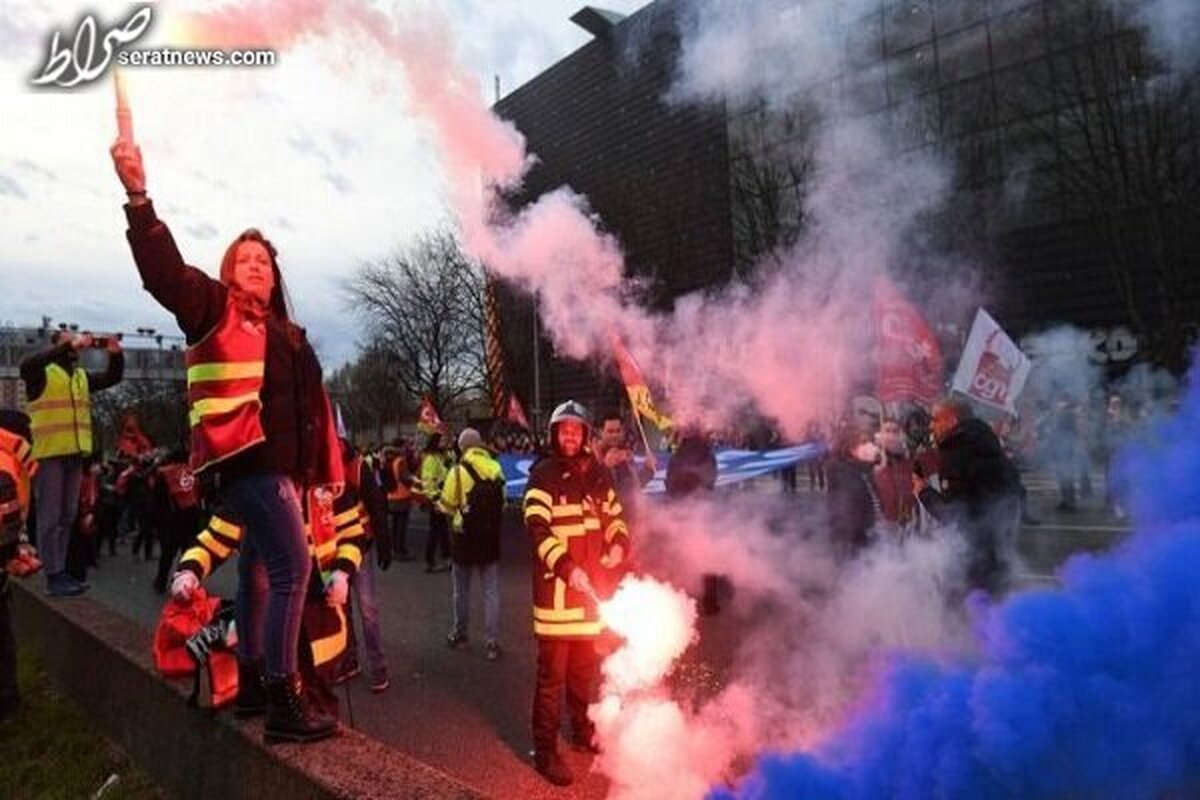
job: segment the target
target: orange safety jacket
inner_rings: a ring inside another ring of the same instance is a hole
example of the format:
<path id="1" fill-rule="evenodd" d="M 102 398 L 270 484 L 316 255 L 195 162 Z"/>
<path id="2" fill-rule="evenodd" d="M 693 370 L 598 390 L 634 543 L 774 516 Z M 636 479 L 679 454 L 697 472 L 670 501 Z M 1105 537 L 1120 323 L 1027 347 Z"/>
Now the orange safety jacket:
<path id="1" fill-rule="evenodd" d="M 247 319 L 237 308 L 231 296 L 220 321 L 205 337 L 189 347 L 186 354 L 189 418 L 192 433 L 191 464 L 196 472 L 264 441 L 266 437 L 260 418 L 262 388 L 264 379 L 267 338 L 265 325 Z"/>
<path id="2" fill-rule="evenodd" d="M 25 439 L 16 433 L 0 428 L 0 471 L 7 472 L 14 477 L 17 487 L 19 504 L 22 518 L 27 516 L 31 497 L 30 486 L 31 477 L 37 472 L 38 463 L 32 456 L 32 445 Z"/>
<path id="3" fill-rule="evenodd" d="M 628 558 L 630 551 L 629 533 L 622 516 L 623 510 L 613 489 L 608 471 L 586 456 L 574 461 L 557 457 L 544 458 L 532 468 L 524 499 L 524 520 L 530 536 L 535 562 L 533 573 L 533 621 L 535 636 L 566 639 L 594 638 L 603 632 L 604 624 L 592 599 L 570 588 L 568 578 L 576 566 L 583 568 L 596 588 L 602 592 L 611 577 L 601 561 L 613 545 L 620 543 Z"/>

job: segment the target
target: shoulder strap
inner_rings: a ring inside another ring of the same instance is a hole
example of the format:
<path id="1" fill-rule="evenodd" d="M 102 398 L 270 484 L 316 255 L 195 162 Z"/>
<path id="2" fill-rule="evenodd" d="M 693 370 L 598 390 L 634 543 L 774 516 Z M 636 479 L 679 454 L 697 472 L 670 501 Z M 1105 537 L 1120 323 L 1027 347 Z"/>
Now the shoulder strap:
<path id="1" fill-rule="evenodd" d="M 478 473 L 468 460 L 464 458 L 460 463 L 460 464 L 467 472 L 471 477 L 474 483 L 480 483 L 482 479 L 480 477 Z"/>

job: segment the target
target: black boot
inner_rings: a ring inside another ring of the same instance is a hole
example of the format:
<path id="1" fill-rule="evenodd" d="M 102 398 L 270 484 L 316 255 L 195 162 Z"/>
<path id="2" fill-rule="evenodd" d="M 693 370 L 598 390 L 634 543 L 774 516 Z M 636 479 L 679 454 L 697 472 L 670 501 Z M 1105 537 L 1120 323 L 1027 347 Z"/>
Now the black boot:
<path id="1" fill-rule="evenodd" d="M 261 715 L 267 712 L 267 698 L 263 683 L 263 674 L 261 661 L 246 662 L 239 659 L 238 666 L 238 693 L 235 703 L 234 716 L 239 719 L 244 719 Z"/>
<path id="2" fill-rule="evenodd" d="M 288 676 L 267 675 L 264 680 L 267 702 L 267 715 L 264 730 L 264 737 L 267 742 L 312 742 L 332 736 L 337 730 L 337 720 L 313 713 L 302 696 L 301 682 L 298 673 Z"/>
<path id="3" fill-rule="evenodd" d="M 538 750 L 535 754 L 535 768 L 545 779 L 556 786 L 568 786 L 574 781 L 571 771 L 556 750 Z"/>

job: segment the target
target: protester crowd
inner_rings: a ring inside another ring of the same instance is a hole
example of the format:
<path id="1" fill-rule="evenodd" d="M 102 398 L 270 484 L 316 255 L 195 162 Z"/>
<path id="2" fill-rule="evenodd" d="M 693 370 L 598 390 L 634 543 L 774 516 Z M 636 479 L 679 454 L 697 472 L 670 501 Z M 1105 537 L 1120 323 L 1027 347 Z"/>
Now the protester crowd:
<path id="1" fill-rule="evenodd" d="M 414 514 L 426 517 L 423 561 L 427 573 L 451 572 L 447 648 L 464 649 L 471 640 L 470 597 L 476 581 L 483 599 L 482 652 L 489 663 L 503 658 L 500 608 L 501 524 L 507 497 L 501 454 L 534 456 L 519 512 L 526 527 L 533 585 L 532 629 L 538 643 L 532 725 L 536 769 L 550 782 L 566 786 L 573 777 L 557 750 L 564 697 L 575 749 L 597 752 L 587 710 L 598 680 L 597 642 L 605 635 L 597 600 L 609 596 L 631 564 L 645 507 L 644 488 L 659 471 L 658 457 L 615 410 L 596 416 L 575 400 L 557 406 L 544 433 L 507 421 L 456 430 L 425 424 L 421 442 L 403 438 L 357 450 L 335 422 L 315 352 L 289 310 L 275 247 L 257 229 L 246 230 L 228 246 L 216 279 L 186 263 L 147 195 L 140 151 L 119 141 L 112 155 L 127 194 L 128 241 L 144 288 L 175 317 L 187 340 L 189 442 L 155 446 L 132 415 L 125 420 L 115 453 L 105 458 L 94 447 L 90 397 L 122 380 L 120 339 L 63 333 L 22 365 L 30 414 L 0 416 L 0 551 L 6 575 L 36 572 L 38 548 L 48 596 L 65 599 L 88 591 L 87 571 L 118 555 L 118 543 L 128 542 L 133 557 L 158 561 L 152 588 L 168 596 L 155 650 L 161 666 L 189 656 L 211 684 L 213 703 L 230 702 L 239 718 L 264 716 L 267 741 L 313 742 L 337 732 L 338 705 L 331 687 L 361 674 L 353 617 L 359 615 L 370 688 L 381 693 L 391 685 L 380 622 L 379 573 L 419 555 L 408 533 Z M 807 438 L 825 446 L 806 466 L 809 490 L 820 493 L 836 558 L 849 562 L 880 539 L 901 542 L 952 526 L 966 542 L 964 589 L 1001 592 L 1006 584 L 1004 553 L 1015 537 L 1026 497 L 1017 466 L 1041 437 L 1052 442 L 1064 508 L 1086 489 L 1093 457 L 1103 463 L 1129 432 L 1132 420 L 1116 395 L 1099 415 L 1062 403 L 1032 423 L 989 425 L 967 402 L 948 397 L 935 405 L 847 415 L 809 424 Z M 717 488 L 717 443 L 764 450 L 783 443 L 766 423 L 719 434 L 687 426 L 674 430 L 663 478 L 668 503 L 700 498 Z M 0 591 L 0 713 L 16 702 L 7 591 Z M 202 584 L 235 555 L 239 589 L 226 613 L 212 607 Z M 724 575 L 705 575 L 701 611 L 717 614 L 733 589 Z M 105 372 L 91 374 L 79 366 L 79 352 L 89 347 L 108 351 Z M 780 474 L 785 490 L 796 493 L 800 476 L 794 465 Z M 192 630 L 180 624 L 202 608 L 206 619 Z M 236 619 L 236 645 L 228 635 L 228 620 Z"/>

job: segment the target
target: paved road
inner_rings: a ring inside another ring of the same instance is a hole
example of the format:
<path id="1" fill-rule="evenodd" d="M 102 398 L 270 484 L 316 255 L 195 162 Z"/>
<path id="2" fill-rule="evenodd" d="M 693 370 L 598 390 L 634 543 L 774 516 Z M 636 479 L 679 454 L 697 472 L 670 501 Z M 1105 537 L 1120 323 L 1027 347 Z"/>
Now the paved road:
<path id="1" fill-rule="evenodd" d="M 350 697 L 356 728 L 499 798 L 604 797 L 608 783 L 597 774 L 589 774 L 589 760 L 563 748 L 579 780 L 569 791 L 553 790 L 530 768 L 528 726 L 534 669 L 534 644 L 529 628 L 530 588 L 526 539 L 516 520 L 507 532 L 502 577 L 504 658 L 494 664 L 485 661 L 479 644 L 465 652 L 445 648 L 443 638 L 450 625 L 450 582 L 448 573 L 426 574 L 421 562 L 398 563 L 381 576 L 384 634 L 393 686 L 380 696 L 369 693 L 364 678 L 351 683 Z M 1044 524 L 1023 529 L 1018 546 L 1030 569 L 1023 583 L 1051 581 L 1053 571 L 1072 551 L 1105 549 L 1121 536 L 1124 527 L 1093 506 L 1071 516 L 1053 511 L 1055 498 L 1039 485 L 1033 496 L 1032 511 Z M 152 591 L 153 567 L 132 557 L 124 544 L 116 557 L 104 559 L 90 577 L 94 597 L 148 628 L 154 624 L 163 599 Z M 702 620 L 699 656 L 716 664 L 726 661 L 737 634 L 729 614 Z M 230 564 L 210 582 L 210 589 L 232 597 L 237 572 Z M 424 525 L 414 524 L 410 541 L 424 542 Z M 473 628 L 477 637 L 481 612 L 476 591 Z M 802 490 L 796 502 L 811 503 L 818 499 Z"/>

